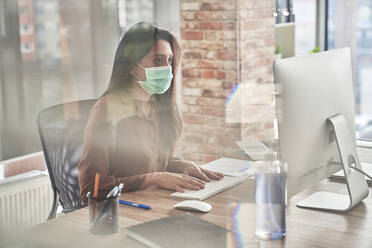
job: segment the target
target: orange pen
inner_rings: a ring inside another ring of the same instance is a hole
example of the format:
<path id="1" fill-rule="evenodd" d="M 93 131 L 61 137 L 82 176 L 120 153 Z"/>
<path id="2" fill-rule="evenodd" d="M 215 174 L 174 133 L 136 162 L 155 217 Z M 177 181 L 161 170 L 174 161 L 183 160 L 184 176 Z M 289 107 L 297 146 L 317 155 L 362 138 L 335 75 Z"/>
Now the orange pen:
<path id="1" fill-rule="evenodd" d="M 95 178 L 94 187 L 93 202 L 94 200 L 93 205 L 93 218 L 95 218 L 95 213 L 96 203 L 98 195 L 99 182 L 100 178 L 100 174 L 98 173 L 96 173 Z"/>
<path id="2" fill-rule="evenodd" d="M 98 173 L 97 172 L 95 176 L 94 191 L 93 198 L 94 198 L 96 199 L 98 195 L 98 191 L 99 185 L 100 174 Z"/>

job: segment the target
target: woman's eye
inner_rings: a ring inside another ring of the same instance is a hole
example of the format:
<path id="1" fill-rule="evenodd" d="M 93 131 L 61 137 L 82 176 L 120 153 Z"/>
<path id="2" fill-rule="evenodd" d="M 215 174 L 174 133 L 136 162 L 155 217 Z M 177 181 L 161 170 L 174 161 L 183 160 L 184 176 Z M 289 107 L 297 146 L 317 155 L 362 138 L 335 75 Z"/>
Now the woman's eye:
<path id="1" fill-rule="evenodd" d="M 157 65 L 162 65 L 162 59 L 160 58 L 155 58 L 154 62 L 156 66 Z"/>
<path id="2" fill-rule="evenodd" d="M 170 58 L 168 61 L 169 65 L 172 65 L 173 60 Z"/>

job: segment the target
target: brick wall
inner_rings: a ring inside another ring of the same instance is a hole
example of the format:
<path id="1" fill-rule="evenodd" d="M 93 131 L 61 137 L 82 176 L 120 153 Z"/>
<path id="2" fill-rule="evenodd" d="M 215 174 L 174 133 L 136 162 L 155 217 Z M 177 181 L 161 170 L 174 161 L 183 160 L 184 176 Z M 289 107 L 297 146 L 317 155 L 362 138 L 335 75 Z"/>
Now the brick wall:
<path id="1" fill-rule="evenodd" d="M 272 93 L 273 86 L 272 69 L 272 64 L 274 57 L 274 31 L 273 0 L 201 0 L 180 0 L 181 34 L 183 54 L 182 67 L 182 106 L 184 125 L 184 132 L 181 144 L 184 158 L 200 162 L 206 162 L 224 156 L 239 157 L 239 149 L 234 142 L 254 136 L 261 138 L 273 136 L 273 119 L 274 107 Z"/>

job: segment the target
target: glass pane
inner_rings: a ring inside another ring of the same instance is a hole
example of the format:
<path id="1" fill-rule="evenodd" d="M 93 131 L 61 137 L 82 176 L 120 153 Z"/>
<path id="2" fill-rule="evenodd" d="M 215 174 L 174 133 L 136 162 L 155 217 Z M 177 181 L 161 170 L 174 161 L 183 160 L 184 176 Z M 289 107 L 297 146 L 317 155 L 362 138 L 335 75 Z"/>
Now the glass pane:
<path id="1" fill-rule="evenodd" d="M 347 46 L 351 47 L 352 52 L 355 89 L 356 117 L 356 130 L 357 138 L 365 140 L 372 140 L 372 2 L 368 0 L 346 1 L 342 1 L 330 0 L 328 10 L 328 49 L 332 49 Z M 346 15 L 350 18 L 345 18 Z"/>
<path id="2" fill-rule="evenodd" d="M 41 109 L 64 102 L 100 97 L 106 90 L 111 74 L 114 57 L 119 40 L 128 27 L 140 21 L 148 21 L 169 30 L 180 38 L 179 7 L 179 2 L 172 0 L 89 0 L 82 1 L 68 0 L 19 0 L 12 2 L 19 12 L 14 15 L 18 22 L 18 28 L 16 22 L 10 28 L 15 31 L 14 37 L 4 37 L 10 41 L 7 49 L 19 54 L 19 60 L 3 61 L 7 63 L 12 63 L 11 68 L 17 68 L 18 72 L 7 72 L 8 76 L 21 75 L 16 87 L 17 93 L 0 86 L 0 93 L 17 99 L 17 106 L 8 103 L 6 99 L 0 99 L 0 144 L 0 160 L 3 160 L 41 150 L 40 139 L 37 131 L 36 122 L 37 115 Z M 23 123 L 18 125 L 11 121 L 10 115 L 15 116 L 14 112 L 19 115 L 13 119 Z M 3 150 L 5 144 L 7 144 L 7 151 Z M 178 97 L 181 91 L 179 86 Z M 13 133 L 20 136 L 15 137 Z"/>
<path id="3" fill-rule="evenodd" d="M 296 16 L 295 22 L 296 22 L 295 36 L 296 54 L 305 54 L 310 52 L 315 47 L 316 43 L 316 2 L 318 1 L 312 0 L 294 0 L 293 2 L 294 12 Z"/>

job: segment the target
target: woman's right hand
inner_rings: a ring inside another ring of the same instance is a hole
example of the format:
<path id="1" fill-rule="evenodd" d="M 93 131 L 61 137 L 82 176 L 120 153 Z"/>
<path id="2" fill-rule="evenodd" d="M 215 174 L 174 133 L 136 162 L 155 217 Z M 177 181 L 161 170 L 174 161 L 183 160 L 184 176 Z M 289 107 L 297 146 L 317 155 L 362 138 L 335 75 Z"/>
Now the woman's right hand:
<path id="1" fill-rule="evenodd" d="M 184 192 L 186 188 L 187 189 L 192 190 L 196 190 L 203 189 L 205 186 L 205 182 L 201 180 L 194 177 L 182 174 L 173 173 L 167 172 L 155 172 L 152 176 L 152 183 L 160 187 L 171 190 L 175 190 L 179 192 Z"/>

